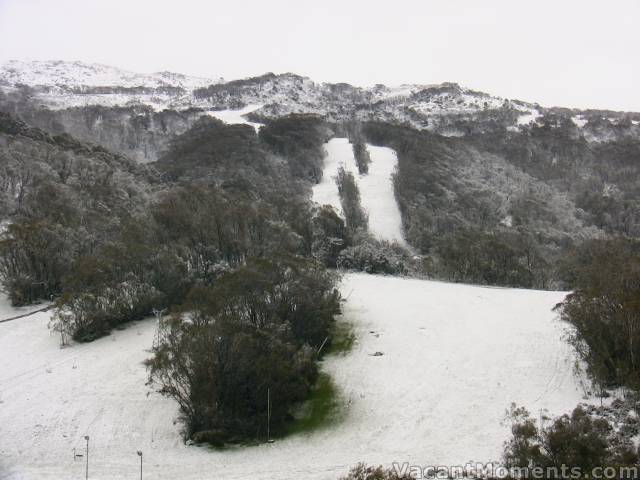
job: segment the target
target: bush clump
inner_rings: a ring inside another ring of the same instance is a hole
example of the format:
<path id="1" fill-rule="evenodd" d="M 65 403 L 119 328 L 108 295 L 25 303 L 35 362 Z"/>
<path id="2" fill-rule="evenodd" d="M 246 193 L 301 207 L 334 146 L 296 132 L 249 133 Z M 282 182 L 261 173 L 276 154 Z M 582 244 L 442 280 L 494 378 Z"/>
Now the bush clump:
<path id="1" fill-rule="evenodd" d="M 508 468 L 514 469 L 527 467 L 531 468 L 535 467 L 544 469 L 548 478 L 568 478 L 562 474 L 563 466 L 578 469 L 584 474 L 596 467 L 634 465 L 638 460 L 638 452 L 628 439 L 620 439 L 608 421 L 602 418 L 593 417 L 581 406 L 576 407 L 570 415 L 566 414 L 555 419 L 543 418 L 546 423 L 540 424 L 532 419 L 526 409 L 512 405 L 508 415 L 511 421 L 511 437 L 505 444 L 503 457 L 504 465 Z"/>
<path id="2" fill-rule="evenodd" d="M 620 238 L 611 240 L 596 240 L 585 243 L 565 262 L 562 269 L 564 278 L 574 289 L 557 308 L 563 319 L 576 328 L 572 341 L 578 352 L 587 364 L 589 372 L 601 387 L 626 386 L 635 389 L 640 388 L 640 241 Z"/>
<path id="3" fill-rule="evenodd" d="M 354 156 L 358 170 L 361 175 L 366 175 L 369 171 L 369 167 L 371 160 L 369 152 L 365 143 L 361 141 L 359 141 L 352 144 Z"/>
<path id="4" fill-rule="evenodd" d="M 339 308 L 340 296 L 336 288 L 337 276 L 310 261 L 288 257 L 275 260 L 251 260 L 244 266 L 221 276 L 214 286 L 193 288 L 180 312 L 161 322 L 153 351 L 154 355 L 148 362 L 150 380 L 159 385 L 161 392 L 177 401 L 184 417 L 186 438 L 217 444 L 267 438 L 267 428 L 275 434 L 283 432 L 292 419 L 292 409 L 308 397 L 318 376 L 316 361 L 321 344 L 330 344 L 330 331 Z"/>
<path id="5" fill-rule="evenodd" d="M 410 474 L 401 474 L 392 469 L 386 469 L 381 466 L 374 467 L 366 465 L 365 463 L 359 463 L 349 471 L 348 475 L 341 477 L 341 480 L 413 480 Z"/>
<path id="6" fill-rule="evenodd" d="M 336 262 L 338 267 L 347 270 L 361 271 L 373 274 L 406 275 L 413 269 L 412 260 L 409 253 L 405 248 L 398 244 L 384 241 L 379 241 L 367 236 L 366 239 L 361 240 L 354 245 L 348 247 L 341 251 Z"/>

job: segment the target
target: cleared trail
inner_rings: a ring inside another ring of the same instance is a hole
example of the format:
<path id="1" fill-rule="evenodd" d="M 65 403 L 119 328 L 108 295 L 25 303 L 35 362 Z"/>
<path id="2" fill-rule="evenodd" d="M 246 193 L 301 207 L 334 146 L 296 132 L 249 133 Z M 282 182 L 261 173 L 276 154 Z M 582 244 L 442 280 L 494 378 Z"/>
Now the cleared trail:
<path id="1" fill-rule="evenodd" d="M 227 110 L 207 111 L 208 115 L 212 116 L 228 124 L 244 124 L 252 126 L 257 132 L 262 124 L 247 120 L 244 116 L 256 110 L 260 109 L 263 105 L 247 105 L 246 107 L 236 110 Z"/>
<path id="2" fill-rule="evenodd" d="M 392 149 L 384 147 L 378 147 L 367 144 L 371 160 L 368 174 L 359 175 L 351 144 L 347 138 L 334 138 L 325 144 L 326 155 L 324 161 L 323 177 L 321 182 L 313 187 L 313 200 L 318 203 L 331 205 L 336 211 L 342 215 L 342 210 L 337 186 L 335 181 L 340 165 L 348 172 L 353 173 L 360 192 L 362 205 L 369 215 L 369 229 L 372 235 L 380 240 L 395 241 L 405 245 L 402 229 L 401 215 L 395 197 L 392 177 L 397 165 L 397 155 Z"/>

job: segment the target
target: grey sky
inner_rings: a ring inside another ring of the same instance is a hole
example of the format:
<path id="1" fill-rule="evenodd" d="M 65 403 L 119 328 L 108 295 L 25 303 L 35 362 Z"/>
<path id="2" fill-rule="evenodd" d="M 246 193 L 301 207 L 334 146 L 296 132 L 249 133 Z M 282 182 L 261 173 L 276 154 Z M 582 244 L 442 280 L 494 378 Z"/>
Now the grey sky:
<path id="1" fill-rule="evenodd" d="M 321 0 L 206 1 L 184 0 L 0 0 L 0 61 L 11 59 L 63 59 L 103 63 L 141 72 L 168 70 L 203 76 L 221 76 L 230 79 L 265 73 L 293 71 L 320 81 L 343 81 L 360 85 L 455 82 L 504 97 L 535 101 L 547 106 L 593 107 L 640 111 L 640 63 L 638 29 L 640 22 L 640 0 L 532 0 L 400 0 L 374 1 Z"/>

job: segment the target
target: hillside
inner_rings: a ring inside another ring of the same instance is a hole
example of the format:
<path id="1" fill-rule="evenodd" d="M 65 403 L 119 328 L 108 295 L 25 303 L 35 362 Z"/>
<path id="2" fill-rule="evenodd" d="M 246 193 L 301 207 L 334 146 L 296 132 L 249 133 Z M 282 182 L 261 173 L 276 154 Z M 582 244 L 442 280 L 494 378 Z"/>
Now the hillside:
<path id="1" fill-rule="evenodd" d="M 268 74 L 240 80 L 212 81 L 165 74 L 141 75 L 101 66 L 61 62 L 28 63 L 12 62 L 0 67 L 0 109 L 54 135 L 69 134 L 81 141 L 97 144 L 142 163 L 154 163 L 164 171 L 185 169 L 184 162 L 202 163 L 201 159 L 180 158 L 172 149 L 173 143 L 192 136 L 199 119 L 215 117 L 231 124 L 248 124 L 259 132 L 261 126 L 279 125 L 276 135 L 266 134 L 271 165 L 284 162 L 298 183 L 294 189 L 309 192 L 333 181 L 322 177 L 325 167 L 332 178 L 330 154 L 322 165 L 317 144 L 307 149 L 305 134 L 324 139 L 344 138 L 367 145 L 368 154 L 395 151 L 398 167 L 389 166 L 373 184 L 390 186 L 388 179 L 393 174 L 393 193 L 367 189 L 375 175 L 359 177 L 360 195 L 382 199 L 395 218 L 399 209 L 401 221 L 379 239 L 398 239 L 424 258 L 428 275 L 458 281 L 541 288 L 564 288 L 560 262 L 567 252 L 586 240 L 618 235 L 640 236 L 640 115 L 636 113 L 549 108 L 479 92 L 454 84 L 359 87 L 343 84 L 323 84 L 295 74 Z M 144 91 L 163 88 L 177 89 L 170 102 L 154 104 Z M 323 123 L 324 133 L 306 131 L 296 125 L 296 119 L 312 115 Z M 383 226 L 370 211 L 370 229 L 379 231 Z M 189 178 L 212 178 L 212 172 L 200 169 Z M 213 157 L 237 158 L 238 152 L 212 152 Z M 269 188 L 277 190 L 291 188 L 291 179 Z M 285 149 L 278 138 L 290 135 Z M 100 95 L 86 93 L 100 87 Z M 225 169 L 225 180 L 232 172 L 232 168 Z M 472 238 L 478 240 L 473 248 L 468 244 Z"/>
<path id="2" fill-rule="evenodd" d="M 183 133 L 202 113 L 226 110 L 238 110 L 250 105 L 261 105 L 250 114 L 254 120 L 280 117 L 293 113 L 308 113 L 320 115 L 332 123 L 354 120 L 399 123 L 449 136 L 459 136 L 498 129 L 518 130 L 538 121 L 551 110 L 521 101 L 504 99 L 449 83 L 438 85 L 404 85 L 397 87 L 378 85 L 371 88 L 363 88 L 341 83 L 336 84 L 318 83 L 308 78 L 289 73 L 277 74 L 270 73 L 257 77 L 228 81 L 194 78 L 172 73 L 138 74 L 107 66 L 74 62 L 23 62 L 13 61 L 0 65 L 0 109 L 20 116 L 33 125 L 55 133 L 66 132 L 83 140 L 97 142 L 142 161 L 153 161 L 166 146 L 161 136 Z M 569 112 L 569 116 L 581 124 L 586 124 L 591 115 L 587 112 Z M 622 118 L 619 114 L 603 113 L 604 117 L 616 121 Z M 601 136 L 605 133 L 589 131 L 589 135 Z"/>
<path id="3" fill-rule="evenodd" d="M 511 402 L 527 406 L 536 416 L 542 408 L 556 415 L 569 410 L 582 400 L 588 386 L 572 374 L 576 355 L 563 339 L 566 326 L 557 320 L 550 308 L 564 297 L 564 293 L 487 288 L 355 274 L 346 276 L 340 288 L 347 299 L 341 321 L 352 323 L 356 341 L 351 351 L 325 358 L 321 370 L 330 374 L 338 391 L 340 421 L 326 428 L 253 447 L 216 451 L 180 443 L 177 405 L 145 385 L 146 371 L 142 361 L 150 356 L 156 323 L 152 318 L 137 322 L 91 344 L 59 348 L 59 338 L 47 332 L 48 313 L 0 325 L 0 420 L 4 438 L 0 448 L 2 479 L 73 479 L 84 473 L 84 461 L 73 461 L 73 449 L 82 454 L 85 435 L 90 435 L 90 478 L 114 480 L 132 478 L 139 463 L 134 451 L 143 449 L 146 474 L 159 479 L 200 479 L 203 471 L 215 471 L 218 478 L 245 478 L 248 469 L 259 478 L 291 478 L 303 473 L 309 479 L 335 479 L 359 461 L 389 464 L 394 461 L 424 464 L 458 464 L 470 461 L 498 460 L 509 428 L 501 422 Z M 1 311 L 6 315 L 13 313 L 3 300 Z"/>
<path id="4" fill-rule="evenodd" d="M 637 306 L 637 241 L 640 235 L 640 115 L 632 113 L 549 108 L 478 92 L 454 84 L 359 87 L 343 84 L 323 84 L 295 74 L 271 74 L 226 82 L 166 73 L 140 75 L 105 66 L 62 62 L 11 62 L 0 67 L 0 245 L 1 321 L 52 303 L 52 310 L 0 323 L 0 478 L 70 479 L 82 474 L 83 464 L 70 454 L 82 452 L 84 435 L 91 436 L 91 478 L 129 478 L 137 469 L 136 449 L 144 450 L 146 471 L 157 478 L 202 478 L 203 468 L 223 478 L 246 478 L 248 465 L 259 478 L 337 478 L 358 462 L 460 463 L 498 460 L 511 431 L 502 419 L 513 401 L 538 416 L 544 408 L 558 416 L 595 397 L 578 358 L 587 361 L 599 394 L 625 385 L 620 366 L 637 357 L 636 325 L 620 305 Z M 600 329 L 587 338 L 605 352 L 594 360 L 580 345 L 583 308 Z M 612 344 L 607 314 L 620 326 Z M 573 293 L 557 314 L 551 310 L 571 289 Z M 306 415 L 321 415 L 302 427 L 294 420 Z M 614 305 L 603 318 L 591 305 Z M 332 405 L 328 418 L 315 411 Z"/>

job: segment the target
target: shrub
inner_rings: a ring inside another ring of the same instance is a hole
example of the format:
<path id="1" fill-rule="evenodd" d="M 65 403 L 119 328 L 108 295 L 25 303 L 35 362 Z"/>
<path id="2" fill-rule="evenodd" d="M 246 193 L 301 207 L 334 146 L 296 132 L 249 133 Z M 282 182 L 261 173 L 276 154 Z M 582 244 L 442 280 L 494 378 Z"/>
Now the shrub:
<path id="1" fill-rule="evenodd" d="M 340 166 L 336 180 L 347 230 L 352 235 L 359 231 L 366 231 L 368 228 L 368 216 L 361 205 L 360 193 L 353 174 L 344 170 L 345 169 Z"/>
<path id="2" fill-rule="evenodd" d="M 625 385 L 634 388 L 640 387 L 640 243 L 633 240 L 616 239 L 612 240 L 594 240 L 577 249 L 563 268 L 563 277 L 576 289 L 557 307 L 563 319 L 576 327 L 572 340 L 582 358 L 586 361 L 589 371 L 596 381 L 605 387 Z"/>
<path id="3" fill-rule="evenodd" d="M 315 213 L 312 220 L 312 236 L 313 238 L 311 252 L 314 258 L 315 258 L 327 267 L 335 268 L 337 265 L 339 252 L 346 246 L 346 231 L 344 222 L 331 206 L 325 205 L 318 208 Z"/>
<path id="4" fill-rule="evenodd" d="M 283 432 L 294 406 L 307 398 L 318 374 L 315 362 L 319 345 L 328 338 L 334 315 L 339 312 L 339 295 L 335 287 L 336 275 L 323 271 L 310 261 L 289 258 L 274 260 L 250 260 L 247 265 L 224 275 L 211 287 L 195 287 L 180 312 L 161 322 L 153 351 L 154 355 L 148 362 L 151 380 L 160 386 L 160 392 L 177 400 L 184 416 L 186 438 L 218 444 L 266 437 L 267 409 L 271 411 L 271 432 Z M 274 402 L 268 408 L 269 396 Z"/>
<path id="5" fill-rule="evenodd" d="M 494 285 L 529 287 L 546 287 L 548 266 L 535 245 L 526 236 L 508 235 L 493 233 L 487 233 L 473 229 L 462 229 L 454 234 L 441 239 L 436 243 L 440 261 L 440 273 L 444 275 L 450 280 L 457 282 L 467 282 Z"/>
<path id="6" fill-rule="evenodd" d="M 535 467 L 544 468 L 548 478 L 567 478 L 561 475 L 563 465 L 572 468 L 580 468 L 584 474 L 595 467 L 631 465 L 638 461 L 638 456 L 629 441 L 619 438 L 609 422 L 601 418 L 592 418 L 580 405 L 569 415 L 564 415 L 552 420 L 544 417 L 545 424 L 540 424 L 531 418 L 526 409 L 512 405 L 508 416 L 511 421 L 511 437 L 505 444 L 503 457 L 504 465 L 509 468 Z"/>
<path id="7" fill-rule="evenodd" d="M 53 318 L 53 330 L 70 334 L 76 341 L 90 341 L 106 334 L 117 325 L 129 321 L 138 320 L 150 315 L 154 309 L 163 305 L 163 299 L 161 293 L 152 286 L 133 278 L 128 279 L 112 287 L 107 286 L 96 292 L 87 291 L 71 292 L 64 295 L 58 300 L 58 307 Z"/>
<path id="8" fill-rule="evenodd" d="M 363 271 L 367 273 L 376 274 L 405 275 L 412 269 L 412 264 L 410 256 L 406 249 L 395 243 L 391 243 L 384 241 L 378 241 L 371 238 L 367 238 L 352 246 L 348 247 L 340 252 L 337 262 L 337 267 L 349 270 Z"/>
<path id="9" fill-rule="evenodd" d="M 358 170 L 361 175 L 368 174 L 369 168 L 371 161 L 370 155 L 366 145 L 364 142 L 360 141 L 352 144 L 353 151 Z"/>
<path id="10" fill-rule="evenodd" d="M 390 469 L 385 469 L 381 466 L 374 467 L 372 466 L 368 466 L 364 463 L 360 463 L 352 468 L 347 475 L 341 478 L 341 480 L 412 480 L 411 475 L 407 474 L 400 475 L 398 472 Z"/>
<path id="11" fill-rule="evenodd" d="M 330 132 L 324 121 L 319 116 L 306 114 L 293 114 L 281 118 L 271 119 L 260 129 L 259 138 L 265 144 L 276 154 L 284 156 L 288 164 L 290 172 L 293 177 L 309 180 L 316 183 L 322 179 L 324 151 L 323 144 L 330 138 Z"/>

